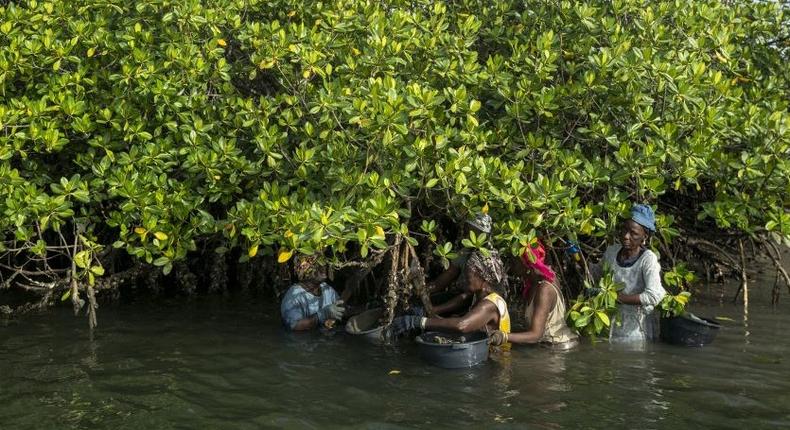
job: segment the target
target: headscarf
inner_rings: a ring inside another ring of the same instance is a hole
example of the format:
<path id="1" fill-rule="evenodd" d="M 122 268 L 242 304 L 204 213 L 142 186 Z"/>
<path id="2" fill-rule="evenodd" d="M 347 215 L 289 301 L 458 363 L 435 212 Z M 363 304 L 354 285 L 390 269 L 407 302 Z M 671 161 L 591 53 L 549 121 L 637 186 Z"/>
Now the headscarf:
<path id="1" fill-rule="evenodd" d="M 503 291 L 507 286 L 507 277 L 506 272 L 497 251 L 493 250 L 489 250 L 490 256 L 483 255 L 479 250 L 475 250 L 469 257 L 466 264 L 467 269 L 470 270 L 491 286 L 496 290 Z"/>
<path id="2" fill-rule="evenodd" d="M 467 220 L 466 223 L 477 230 L 486 234 L 490 236 L 492 229 L 492 218 L 488 214 L 484 213 L 479 213 L 472 219 Z"/>
<path id="3" fill-rule="evenodd" d="M 310 256 L 298 256 L 295 260 L 295 270 L 299 281 L 315 281 L 324 280 L 327 276 L 326 266 L 319 261 L 319 255 L 312 255 Z"/>
<path id="4" fill-rule="evenodd" d="M 545 263 L 546 253 L 545 248 L 539 240 L 535 239 L 529 246 L 526 251 L 522 254 L 522 260 L 524 265 L 530 269 L 539 272 L 542 277 L 547 281 L 553 283 L 556 278 L 556 273 Z M 525 279 L 522 294 L 525 299 L 529 291 L 534 286 L 530 279 Z"/>
<path id="5" fill-rule="evenodd" d="M 652 209 L 647 205 L 641 204 L 637 204 L 631 207 L 631 219 L 642 226 L 646 229 L 651 233 L 656 233 L 655 219 L 655 215 Z"/>

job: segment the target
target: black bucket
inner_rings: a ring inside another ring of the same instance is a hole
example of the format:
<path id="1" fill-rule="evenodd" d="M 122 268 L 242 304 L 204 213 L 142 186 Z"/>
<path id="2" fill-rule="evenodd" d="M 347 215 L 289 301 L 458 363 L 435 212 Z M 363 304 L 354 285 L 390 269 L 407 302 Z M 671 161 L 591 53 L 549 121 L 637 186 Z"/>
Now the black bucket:
<path id="1" fill-rule="evenodd" d="M 464 335 L 451 334 L 436 332 L 426 332 L 416 338 L 421 357 L 432 365 L 444 368 L 468 368 L 479 364 L 487 360 L 489 352 L 488 337 L 484 332 L 477 332 Z"/>
<path id="2" fill-rule="evenodd" d="M 712 320 L 698 317 L 692 314 L 683 316 L 671 317 L 663 317 L 660 321 L 660 336 L 663 341 L 674 345 L 695 346 L 703 346 L 711 343 L 715 339 L 721 325 Z"/>
<path id="3" fill-rule="evenodd" d="M 383 327 L 379 322 L 384 315 L 384 310 L 380 308 L 376 308 L 365 311 L 348 319 L 345 327 L 345 331 L 350 334 L 375 344 L 380 344 L 384 342 L 382 337 Z"/>

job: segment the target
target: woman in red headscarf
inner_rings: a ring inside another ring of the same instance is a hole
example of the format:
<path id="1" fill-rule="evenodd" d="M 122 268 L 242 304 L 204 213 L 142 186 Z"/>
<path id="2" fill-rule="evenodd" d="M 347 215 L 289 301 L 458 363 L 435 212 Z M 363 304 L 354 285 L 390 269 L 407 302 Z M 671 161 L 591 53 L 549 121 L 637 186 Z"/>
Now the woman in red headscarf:
<path id="1" fill-rule="evenodd" d="M 556 280 L 556 275 L 550 266 L 546 264 L 546 253 L 542 244 L 536 240 L 530 246 L 521 257 L 519 264 L 514 268 L 524 280 L 524 287 L 522 292 L 527 304 L 525 316 L 529 327 L 528 331 L 512 333 L 495 332 L 491 337 L 491 343 L 497 345 L 509 342 L 516 344 L 545 344 L 560 349 L 568 349 L 578 344 L 578 336 L 565 323 L 566 305 Z"/>

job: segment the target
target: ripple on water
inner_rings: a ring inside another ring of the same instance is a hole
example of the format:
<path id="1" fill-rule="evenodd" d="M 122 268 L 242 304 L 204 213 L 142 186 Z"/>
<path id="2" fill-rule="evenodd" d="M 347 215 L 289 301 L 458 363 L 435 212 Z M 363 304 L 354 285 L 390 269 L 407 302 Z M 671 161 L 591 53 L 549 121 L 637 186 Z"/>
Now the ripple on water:
<path id="1" fill-rule="evenodd" d="M 635 352 L 601 343 L 562 353 L 536 348 L 515 348 L 510 354 L 496 355 L 481 367 L 451 371 L 428 366 L 419 359 L 415 348 L 407 344 L 396 348 L 379 348 L 342 335 L 288 334 L 279 328 L 274 311 L 264 318 L 258 309 L 225 309 L 202 303 L 182 309 L 103 309 L 101 327 L 92 339 L 86 333 L 83 320 L 56 313 L 32 317 L 26 324 L 11 323 L 0 329 L 0 414 L 3 428 L 127 428 L 131 429 L 230 428 L 442 428 L 467 427 L 528 428 L 773 428 L 790 426 L 790 340 L 783 336 L 790 328 L 790 311 L 778 312 L 752 307 L 747 330 L 735 307 L 702 308 L 699 314 L 724 315 L 736 320 L 725 325 L 715 343 L 705 348 L 684 348 L 658 344 Z"/>

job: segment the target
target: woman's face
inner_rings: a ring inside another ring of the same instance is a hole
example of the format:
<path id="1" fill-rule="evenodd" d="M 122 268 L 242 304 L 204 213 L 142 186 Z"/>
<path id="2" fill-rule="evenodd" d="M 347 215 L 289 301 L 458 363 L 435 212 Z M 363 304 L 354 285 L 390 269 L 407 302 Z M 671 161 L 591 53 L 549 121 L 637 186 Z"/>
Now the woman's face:
<path id="1" fill-rule="evenodd" d="M 647 238 L 647 232 L 645 228 L 631 219 L 624 222 L 621 228 L 620 235 L 621 244 L 625 249 L 632 250 L 637 249 L 643 245 Z"/>
<path id="2" fill-rule="evenodd" d="M 473 270 L 467 269 L 466 272 L 467 283 L 466 288 L 468 292 L 474 293 L 483 289 L 484 285 L 484 282 L 481 277 L 478 276 Z"/>

